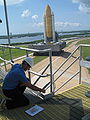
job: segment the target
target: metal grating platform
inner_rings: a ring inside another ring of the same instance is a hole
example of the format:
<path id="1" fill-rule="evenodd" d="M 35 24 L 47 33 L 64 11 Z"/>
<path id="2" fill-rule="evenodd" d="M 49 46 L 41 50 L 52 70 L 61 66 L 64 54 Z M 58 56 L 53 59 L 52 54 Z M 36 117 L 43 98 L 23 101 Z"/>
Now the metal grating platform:
<path id="1" fill-rule="evenodd" d="M 57 95 L 49 99 L 44 101 L 40 101 L 35 103 L 33 100 L 30 105 L 25 107 L 19 108 L 12 110 L 7 110 L 3 112 L 0 112 L 0 120 L 81 120 L 82 118 L 83 117 L 89 113 L 90 113 L 90 98 L 88 98 L 84 95 L 86 91 L 90 90 L 90 87 L 88 87 L 85 85 L 81 85 L 74 87 L 74 88 Z M 43 111 L 39 113 L 33 117 L 30 116 L 25 113 L 24 111 L 28 109 L 34 105 L 36 105 L 36 104 L 44 108 L 44 111 Z M 0 88 L 0 99 L 3 96 Z M 36 97 L 35 100 L 37 99 Z"/>

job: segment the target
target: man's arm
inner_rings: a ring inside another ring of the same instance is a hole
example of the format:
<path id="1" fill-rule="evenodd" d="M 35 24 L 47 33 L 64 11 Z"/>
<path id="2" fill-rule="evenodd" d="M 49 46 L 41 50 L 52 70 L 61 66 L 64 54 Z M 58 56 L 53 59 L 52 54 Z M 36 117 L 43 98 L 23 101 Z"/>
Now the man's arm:
<path id="1" fill-rule="evenodd" d="M 39 91 L 45 93 L 45 90 L 38 87 L 34 85 L 33 86 L 30 82 L 26 82 L 21 85 L 26 85 L 24 86 L 31 88 L 32 90 Z"/>

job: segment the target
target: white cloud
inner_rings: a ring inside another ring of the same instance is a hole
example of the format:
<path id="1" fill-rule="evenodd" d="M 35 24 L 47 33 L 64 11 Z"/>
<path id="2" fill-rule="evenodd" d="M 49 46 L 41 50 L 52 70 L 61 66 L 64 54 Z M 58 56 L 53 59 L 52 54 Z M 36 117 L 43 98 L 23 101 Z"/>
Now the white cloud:
<path id="1" fill-rule="evenodd" d="M 74 4 L 75 3 L 79 3 L 79 0 L 72 0 Z"/>
<path id="2" fill-rule="evenodd" d="M 90 13 L 90 0 L 72 0 L 74 4 L 75 3 L 79 3 L 79 10 L 86 13 Z"/>
<path id="3" fill-rule="evenodd" d="M 6 0 L 7 5 L 19 4 L 20 3 L 26 0 Z M 3 0 L 0 0 L 0 5 L 3 5 L 4 1 L 3 3 Z"/>
<path id="4" fill-rule="evenodd" d="M 78 27 L 82 25 L 80 23 L 76 23 L 64 22 L 57 22 L 56 21 L 55 26 L 56 29 L 61 27 L 65 28 L 70 27 L 75 27 L 73 28 Z M 44 23 L 42 22 L 38 23 L 34 23 L 33 27 L 42 28 L 44 27 Z"/>
<path id="5" fill-rule="evenodd" d="M 36 20 L 38 17 L 38 15 L 34 15 L 33 14 L 32 19 Z"/>
<path id="6" fill-rule="evenodd" d="M 78 27 L 82 25 L 79 23 L 75 23 L 63 22 L 56 22 L 55 25 L 57 27 L 69 27 L 67 26 L 72 27 Z"/>
<path id="7" fill-rule="evenodd" d="M 34 23 L 34 26 L 37 27 L 43 27 L 44 25 L 44 23 L 42 22 L 38 23 Z"/>
<path id="8" fill-rule="evenodd" d="M 30 13 L 29 9 L 27 9 L 23 11 L 21 15 L 21 17 L 27 17 L 31 14 Z"/>

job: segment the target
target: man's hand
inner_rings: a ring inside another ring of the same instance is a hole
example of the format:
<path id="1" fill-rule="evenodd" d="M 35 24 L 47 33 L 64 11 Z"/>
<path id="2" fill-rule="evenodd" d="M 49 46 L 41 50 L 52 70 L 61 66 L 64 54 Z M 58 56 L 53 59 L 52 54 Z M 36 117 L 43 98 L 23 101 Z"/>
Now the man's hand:
<path id="1" fill-rule="evenodd" d="M 45 93 L 45 91 L 46 90 L 42 89 L 39 91 Z"/>
<path id="2" fill-rule="evenodd" d="M 23 83 L 23 85 L 25 85 L 27 87 L 31 88 L 32 90 L 39 91 L 45 93 L 45 90 L 33 85 L 28 81 L 28 82 Z"/>

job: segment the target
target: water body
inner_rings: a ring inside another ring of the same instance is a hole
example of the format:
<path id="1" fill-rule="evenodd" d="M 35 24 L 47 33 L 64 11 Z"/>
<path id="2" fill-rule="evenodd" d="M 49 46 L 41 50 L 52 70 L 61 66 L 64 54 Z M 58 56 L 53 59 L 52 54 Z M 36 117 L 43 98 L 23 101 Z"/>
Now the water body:
<path id="1" fill-rule="evenodd" d="M 43 37 L 43 35 L 39 35 L 37 36 L 30 37 L 26 37 L 16 38 L 10 39 L 11 43 L 20 43 L 29 42 L 39 40 L 45 39 Z M 68 35 L 72 35 L 77 34 L 77 37 L 81 37 L 90 36 L 90 31 L 89 33 L 88 31 L 89 34 L 85 35 L 84 32 L 74 32 L 68 33 L 62 32 L 58 34 L 60 35 L 58 36 Z M 0 39 L 0 44 L 8 44 L 8 39 Z M 82 33 L 82 35 L 78 35 L 81 33 Z"/>
<path id="2" fill-rule="evenodd" d="M 21 43 L 34 41 L 43 39 L 43 35 L 37 35 L 39 36 L 27 37 L 16 38 L 10 39 L 11 44 L 12 43 Z M 8 39 L 0 39 L 0 44 L 8 44 Z"/>

